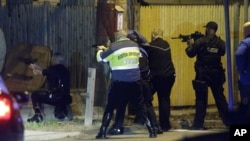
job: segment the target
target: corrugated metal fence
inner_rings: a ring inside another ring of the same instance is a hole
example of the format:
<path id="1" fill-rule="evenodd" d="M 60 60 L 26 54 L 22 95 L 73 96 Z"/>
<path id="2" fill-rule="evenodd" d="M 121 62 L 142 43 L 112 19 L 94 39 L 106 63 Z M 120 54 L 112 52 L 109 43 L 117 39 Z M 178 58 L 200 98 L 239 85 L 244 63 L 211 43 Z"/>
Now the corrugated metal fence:
<path id="1" fill-rule="evenodd" d="M 139 29 L 142 34 L 150 41 L 151 37 L 151 31 L 155 28 L 160 28 L 164 30 L 164 37 L 170 44 L 172 52 L 172 56 L 173 60 L 176 70 L 177 77 L 172 91 L 171 100 L 173 106 L 192 105 L 194 104 L 195 98 L 194 91 L 192 85 L 192 81 L 194 78 L 194 63 L 195 59 L 189 59 L 185 53 L 186 43 L 181 41 L 181 39 L 172 40 L 171 37 L 178 37 L 180 33 L 186 35 L 196 32 L 194 31 L 199 31 L 204 34 L 205 29 L 202 27 L 209 21 L 216 21 L 219 27 L 217 33 L 224 41 L 225 39 L 225 26 L 224 9 L 223 5 L 167 5 L 163 6 L 156 6 L 140 7 L 140 24 Z M 230 13 L 231 43 L 235 40 L 232 35 L 235 34 L 233 27 L 237 19 L 233 19 L 236 12 L 234 6 L 230 5 L 229 9 Z M 243 7 L 240 7 L 240 12 L 239 23 L 240 27 L 239 28 L 240 33 L 239 34 L 240 39 L 242 39 L 242 35 L 243 15 Z M 209 98 L 209 104 L 214 104 L 213 96 L 210 91 Z M 227 83 L 224 84 L 226 98 L 228 96 L 228 92 Z M 234 47 L 232 43 L 232 63 L 234 63 Z M 226 55 L 223 59 L 223 64 L 226 69 Z M 157 96 L 154 104 L 157 105 Z"/>

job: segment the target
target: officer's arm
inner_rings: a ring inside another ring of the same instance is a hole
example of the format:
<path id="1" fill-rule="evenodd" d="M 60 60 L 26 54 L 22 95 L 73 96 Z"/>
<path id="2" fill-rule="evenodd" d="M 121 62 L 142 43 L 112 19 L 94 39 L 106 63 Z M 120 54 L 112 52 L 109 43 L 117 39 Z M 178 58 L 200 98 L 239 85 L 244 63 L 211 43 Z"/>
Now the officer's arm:
<path id="1" fill-rule="evenodd" d="M 197 44 L 192 40 L 194 39 L 188 39 L 187 42 L 188 47 L 185 49 L 187 55 L 192 58 L 192 57 L 196 56 L 197 52 L 196 53 L 196 48 Z"/>
<path id="2" fill-rule="evenodd" d="M 219 54 L 222 56 L 224 56 L 226 51 L 225 42 L 223 41 L 222 40 L 219 46 Z"/>
<path id="3" fill-rule="evenodd" d="M 241 42 L 235 54 L 236 60 L 236 66 L 238 73 L 244 73 L 246 67 L 247 61 L 246 63 L 247 59 L 247 55 L 246 53 L 247 49 L 247 45 L 245 43 Z"/>
<path id="4" fill-rule="evenodd" d="M 225 46 L 221 46 L 223 47 L 220 49 L 220 55 L 223 56 L 225 55 L 226 50 Z"/>
<path id="5" fill-rule="evenodd" d="M 103 46 L 99 46 L 98 45 L 97 50 L 96 56 L 97 62 L 108 62 L 106 61 L 108 60 L 104 59 L 112 53 L 112 50 L 109 50 L 111 49 Z"/>

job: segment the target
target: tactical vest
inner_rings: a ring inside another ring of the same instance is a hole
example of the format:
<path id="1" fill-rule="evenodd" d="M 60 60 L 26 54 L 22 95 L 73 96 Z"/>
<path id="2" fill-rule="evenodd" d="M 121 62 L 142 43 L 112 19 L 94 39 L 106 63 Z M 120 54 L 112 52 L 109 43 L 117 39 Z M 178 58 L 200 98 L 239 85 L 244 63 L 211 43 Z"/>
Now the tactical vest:
<path id="1" fill-rule="evenodd" d="M 220 48 L 221 42 L 223 42 L 219 37 L 215 37 L 211 38 L 204 37 L 204 43 L 201 48 L 198 49 L 197 62 L 198 65 L 212 67 L 216 67 L 221 65 L 221 59 Z"/>

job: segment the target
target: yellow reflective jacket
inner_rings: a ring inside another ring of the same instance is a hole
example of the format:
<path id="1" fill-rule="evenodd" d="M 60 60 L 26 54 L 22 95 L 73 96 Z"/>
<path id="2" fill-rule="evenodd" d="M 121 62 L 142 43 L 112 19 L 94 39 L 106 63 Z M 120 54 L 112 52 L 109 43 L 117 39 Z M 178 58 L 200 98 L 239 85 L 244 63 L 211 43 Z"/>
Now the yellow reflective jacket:
<path id="1" fill-rule="evenodd" d="M 111 44 L 110 48 L 106 51 L 104 53 L 101 49 L 97 52 L 96 57 L 98 62 L 104 62 L 108 63 L 111 69 L 111 72 L 112 80 L 116 80 L 129 82 L 138 81 L 140 78 L 139 60 L 140 54 L 138 44 L 126 38 L 126 39 L 119 40 Z"/>

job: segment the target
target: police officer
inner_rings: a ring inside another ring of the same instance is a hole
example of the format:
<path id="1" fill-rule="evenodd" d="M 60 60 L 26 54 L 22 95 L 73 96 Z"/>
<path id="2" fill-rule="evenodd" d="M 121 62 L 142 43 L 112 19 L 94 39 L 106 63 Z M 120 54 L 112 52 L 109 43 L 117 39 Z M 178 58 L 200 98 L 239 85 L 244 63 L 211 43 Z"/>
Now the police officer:
<path id="1" fill-rule="evenodd" d="M 30 64 L 29 67 L 34 71 L 32 72 L 36 75 L 42 75 L 47 77 L 48 86 L 48 90 L 37 90 L 33 92 L 32 91 L 31 97 L 33 108 L 35 113 L 32 117 L 27 120 L 29 122 L 42 122 L 44 118 L 43 112 L 43 108 L 42 104 L 44 103 L 49 104 L 55 106 L 55 117 L 61 120 L 67 117 L 70 120 L 72 120 L 72 113 L 71 109 L 68 105 L 72 102 L 72 98 L 70 95 L 70 74 L 68 70 L 64 65 L 64 60 L 63 56 L 59 53 L 54 53 L 51 60 L 51 64 L 48 68 L 44 69 L 35 64 Z"/>
<path id="2" fill-rule="evenodd" d="M 131 30 L 128 35 L 128 38 L 137 43 L 138 43 L 140 51 L 139 68 L 140 68 L 141 76 L 141 82 L 145 104 L 146 104 L 147 110 L 148 115 L 152 122 L 152 125 L 155 129 L 157 134 L 162 134 L 163 132 L 161 129 L 161 128 L 158 123 L 154 109 L 152 102 L 153 100 L 153 92 L 152 88 L 150 71 L 149 66 L 148 55 L 144 48 L 142 46 L 147 43 L 147 40 L 143 37 L 141 35 L 138 31 L 134 30 Z M 112 128 L 109 129 L 108 134 L 115 135 L 123 134 L 124 128 L 122 127 L 124 120 L 127 103 L 123 103 L 125 104 L 118 109 L 117 108 L 116 114 L 115 121 L 112 127 Z M 139 112 L 138 114 L 136 114 L 137 119 L 142 123 L 143 123 L 143 119 L 140 114 Z"/>
<path id="3" fill-rule="evenodd" d="M 120 107 L 124 105 L 124 103 L 130 102 L 136 105 L 138 113 L 142 115 L 145 123 L 148 129 L 150 138 L 155 138 L 156 136 L 155 130 L 152 126 L 151 121 L 147 115 L 147 108 L 145 105 L 142 93 L 140 69 L 139 68 L 139 57 L 140 53 L 139 49 L 138 44 L 134 42 L 127 38 L 127 34 L 123 29 L 115 33 L 115 40 L 107 50 L 104 46 L 99 46 L 96 56 L 98 62 L 104 62 L 108 63 L 111 69 L 111 78 L 112 80 L 108 94 L 108 99 L 103 116 L 101 127 L 99 132 L 96 137 L 98 139 L 103 139 L 107 138 L 106 136 L 106 132 L 112 117 L 115 109 Z"/>
<path id="4" fill-rule="evenodd" d="M 241 100 L 239 110 L 241 112 L 250 114 L 250 72 L 250 49 L 250 22 L 246 22 L 243 27 L 243 34 L 244 38 L 240 43 L 235 54 L 236 59 L 236 63 L 237 71 L 240 77 L 239 78 L 239 87 Z"/>
<path id="5" fill-rule="evenodd" d="M 212 91 L 214 99 L 220 115 L 225 125 L 228 125 L 228 121 L 227 117 L 228 113 L 228 105 L 225 97 L 223 92 L 224 92 L 223 84 L 225 81 L 225 75 L 223 67 L 221 61 L 221 57 L 225 55 L 225 42 L 221 38 L 216 35 L 216 33 L 218 26 L 214 21 L 210 21 L 203 27 L 206 27 L 205 36 L 198 39 L 194 42 L 192 38 L 187 41 L 188 46 L 186 49 L 186 54 L 191 58 L 196 56 L 195 69 L 196 74 L 195 78 L 192 82 L 195 93 L 196 98 L 195 105 L 196 107 L 194 121 L 191 129 L 196 130 L 203 130 L 205 129 L 203 125 L 204 123 L 204 119 L 206 114 L 206 110 L 208 98 L 208 87 L 210 87 Z"/>
<path id="6" fill-rule="evenodd" d="M 157 92 L 159 108 L 159 123 L 162 130 L 166 132 L 170 130 L 171 129 L 170 116 L 171 113 L 170 108 L 170 97 L 172 88 L 174 84 L 176 75 L 174 66 L 171 55 L 171 49 L 169 43 L 165 40 L 163 38 L 163 30 L 159 29 L 154 29 L 152 32 L 152 40 L 149 44 L 151 45 L 147 46 L 142 47 L 147 51 L 148 55 L 149 62 L 149 66 L 151 73 L 152 77 L 152 81 L 153 87 L 155 92 L 153 93 Z"/>

